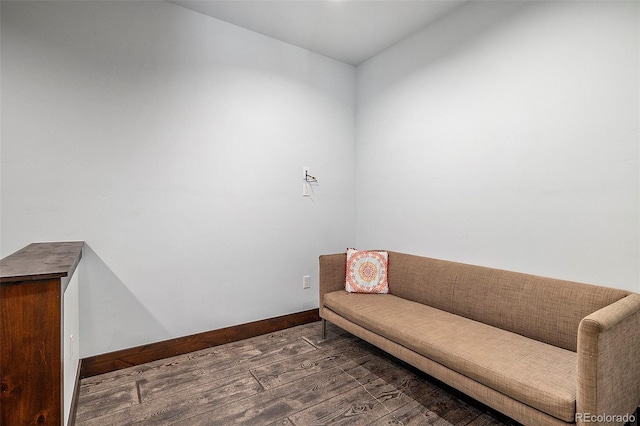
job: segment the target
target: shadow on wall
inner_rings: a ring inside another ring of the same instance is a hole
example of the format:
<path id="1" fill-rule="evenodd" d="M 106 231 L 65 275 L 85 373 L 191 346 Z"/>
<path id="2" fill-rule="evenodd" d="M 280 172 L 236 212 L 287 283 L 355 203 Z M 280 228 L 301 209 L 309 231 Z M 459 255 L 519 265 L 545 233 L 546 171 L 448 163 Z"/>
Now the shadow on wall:
<path id="1" fill-rule="evenodd" d="M 79 267 L 80 353 L 81 358 L 110 352 L 139 345 L 139 342 L 153 342 L 167 339 L 169 335 L 167 331 L 135 296 L 124 283 L 89 245 L 85 243 L 83 251 L 83 257 Z M 123 329 L 128 332 L 122 334 Z"/>

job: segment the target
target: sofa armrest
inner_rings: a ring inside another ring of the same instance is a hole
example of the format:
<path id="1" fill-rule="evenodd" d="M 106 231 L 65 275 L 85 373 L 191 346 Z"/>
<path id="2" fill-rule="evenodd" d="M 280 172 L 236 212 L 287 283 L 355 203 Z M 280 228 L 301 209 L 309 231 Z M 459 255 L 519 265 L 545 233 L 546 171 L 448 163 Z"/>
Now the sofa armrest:
<path id="1" fill-rule="evenodd" d="M 578 331 L 577 352 L 577 424 L 617 424 L 618 418 L 600 418 L 596 416 L 616 416 L 632 415 L 640 403 L 640 294 L 633 293 L 587 316 L 580 323 Z M 621 420 L 619 424 L 625 424 Z"/>
<path id="2" fill-rule="evenodd" d="M 346 274 L 346 254 L 344 253 L 337 254 L 321 255 L 319 258 L 319 315 L 323 318 L 323 298 L 324 294 L 342 289 L 344 289 Z"/>

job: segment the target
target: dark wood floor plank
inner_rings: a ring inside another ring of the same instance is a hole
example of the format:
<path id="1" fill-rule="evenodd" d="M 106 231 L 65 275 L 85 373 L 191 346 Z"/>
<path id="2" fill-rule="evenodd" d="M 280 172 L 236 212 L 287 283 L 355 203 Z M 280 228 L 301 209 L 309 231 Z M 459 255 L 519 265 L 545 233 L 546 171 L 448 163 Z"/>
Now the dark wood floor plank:
<path id="1" fill-rule="evenodd" d="M 466 426 L 500 426 L 504 424 L 501 421 L 494 418 L 487 413 L 483 413 L 465 425 Z"/>
<path id="2" fill-rule="evenodd" d="M 424 405 L 425 407 L 450 423 L 458 425 L 465 425 L 477 417 L 481 413 L 478 409 L 455 397 L 455 396 L 448 395 L 438 400 Z"/>
<path id="3" fill-rule="evenodd" d="M 405 396 L 398 386 L 406 387 L 410 380 L 416 377 L 405 370 L 398 370 L 396 366 L 383 359 L 378 359 L 370 354 L 361 358 L 347 361 L 340 366 L 351 378 L 359 384 L 358 389 L 368 396 L 364 398 L 374 401 L 379 407 L 364 405 L 359 402 L 351 401 L 355 404 L 352 409 L 342 404 L 341 410 L 334 407 L 342 400 L 341 396 L 323 402 L 300 413 L 288 417 L 295 424 L 321 424 L 325 423 L 338 424 L 357 424 L 371 422 L 380 417 L 388 415 L 391 409 L 395 409 L 412 401 Z M 384 408 L 382 412 L 377 411 Z M 359 342 L 356 346 L 360 346 Z"/>
<path id="4" fill-rule="evenodd" d="M 294 426 L 293 422 L 288 418 L 282 418 L 263 426 Z"/>
<path id="5" fill-rule="evenodd" d="M 229 343 L 294 327 L 298 325 L 311 323 L 320 320 L 317 309 L 309 310 L 251 322 L 195 334 L 147 344 L 89 357 L 83 359 L 81 377 L 85 378 L 139 365 L 170 357 L 188 353 Z"/>
<path id="6" fill-rule="evenodd" d="M 363 356 L 355 359 L 349 369 L 348 373 L 362 384 L 366 384 L 368 380 L 374 380 L 378 378 L 384 378 L 388 380 L 393 380 L 399 377 L 411 378 L 415 378 L 415 376 L 405 369 L 399 369 L 397 364 L 393 364 L 384 359 L 365 351 Z"/>
<path id="7" fill-rule="evenodd" d="M 327 339 L 321 340 L 321 323 L 317 322 L 274 333 L 166 359 L 81 380 L 77 426 L 218 425 L 278 425 L 283 426 L 319 424 L 355 425 L 360 424 L 383 425 L 502 426 L 501 418 L 460 398 L 460 394 L 354 336 L 330 324 L 327 328 Z"/>
<path id="8" fill-rule="evenodd" d="M 223 404 L 230 399 L 242 399 L 262 391 L 262 387 L 257 382 L 247 371 L 238 375 L 208 382 L 200 383 L 200 387 L 175 389 L 176 391 L 167 392 L 156 398 L 142 401 L 140 405 L 112 412 L 90 421 L 80 424 L 87 426 L 146 424 L 171 424 L 175 419 L 183 417 L 187 418 L 192 416 L 194 407 L 198 407 L 203 411 L 208 411 L 217 404 Z"/>
<path id="9" fill-rule="evenodd" d="M 319 347 L 328 346 L 332 345 L 336 342 L 346 338 L 348 339 L 352 339 L 353 335 L 331 324 L 327 325 L 326 335 L 325 339 L 322 339 L 320 326 L 315 327 L 314 331 L 309 333 L 304 336 L 315 345 Z"/>
<path id="10" fill-rule="evenodd" d="M 191 417 L 186 424 L 204 426 L 214 424 L 226 425 L 245 424 L 261 425 L 270 423 L 278 419 L 286 417 L 322 402 L 331 397 L 342 394 L 359 386 L 339 368 L 335 367 L 326 371 L 320 372 L 306 378 L 273 389 L 267 392 L 263 392 L 243 400 L 235 401 L 223 406 L 218 407 L 214 410 Z"/>
<path id="11" fill-rule="evenodd" d="M 388 411 L 393 411 L 409 403 L 414 401 L 404 393 L 402 389 L 402 384 L 408 381 L 399 378 L 397 381 L 389 381 L 382 379 L 367 382 L 367 384 L 362 387 L 373 396 L 378 401 L 382 403 Z"/>
<path id="12" fill-rule="evenodd" d="M 333 342 L 328 346 L 320 346 L 321 350 L 328 354 L 340 354 L 344 357 L 348 357 L 352 359 L 356 359 L 366 355 L 371 355 L 373 347 L 368 343 L 356 338 L 353 336 L 342 338 Z"/>
<path id="13" fill-rule="evenodd" d="M 210 360 L 197 366 L 191 366 L 181 371 L 158 371 L 152 376 L 146 376 L 141 381 L 141 390 L 143 399 L 148 398 L 153 398 L 153 395 L 167 389 L 197 380 L 198 381 L 219 379 L 243 372 L 249 372 L 251 368 L 266 363 L 275 362 L 288 359 L 294 356 L 311 352 L 317 353 L 317 349 L 301 339 L 297 339 L 293 342 L 282 346 L 277 345 L 264 350 L 251 351 L 247 353 L 239 354 L 237 358 L 229 358 L 218 361 Z"/>
<path id="14" fill-rule="evenodd" d="M 77 424 L 82 424 L 83 422 L 92 418 L 98 418 L 111 412 L 121 410 L 139 404 L 139 400 L 137 386 L 133 380 L 127 384 L 103 389 L 100 391 L 89 394 L 80 394 L 78 404 L 76 419 Z"/>
<path id="15" fill-rule="evenodd" d="M 366 425 L 388 414 L 388 410 L 362 387 L 357 387 L 352 390 L 292 415 L 288 418 L 297 426 L 320 425 L 326 424 L 337 425 Z"/>
<path id="16" fill-rule="evenodd" d="M 336 366 L 336 359 L 339 355 L 332 356 L 318 351 L 311 353 L 307 353 L 297 356 L 291 357 L 281 361 L 252 369 L 250 371 L 259 383 L 266 389 L 271 389 L 300 379 L 316 373 Z"/>
<path id="17" fill-rule="evenodd" d="M 407 426 L 455 426 L 427 409 L 418 402 L 414 401 L 403 406 L 386 416 L 371 424 L 371 426 L 402 425 Z"/>
<path id="18" fill-rule="evenodd" d="M 139 382 L 141 402 L 145 403 L 160 398 L 166 400 L 168 395 L 173 395 L 178 398 L 185 398 L 192 395 L 199 395 L 208 391 L 217 393 L 224 397 L 231 395 L 239 396 L 238 391 L 243 390 L 242 396 L 247 396 L 246 391 L 252 394 L 259 392 L 262 388 L 255 378 L 246 372 L 244 372 L 234 375 L 228 375 L 218 378 L 214 375 L 206 374 L 197 376 L 189 375 L 192 380 L 168 381 L 154 382 L 150 383 L 145 380 Z"/>
<path id="19" fill-rule="evenodd" d="M 305 331 L 296 328 L 295 330 L 290 329 L 229 344 L 157 361 L 88 378 L 82 380 L 81 393 L 89 393 L 110 386 L 116 385 L 120 382 L 128 382 L 132 378 L 136 380 L 143 378 L 150 379 L 154 377 L 167 377 L 192 371 L 202 371 L 212 365 L 219 370 L 227 369 L 230 364 L 239 364 L 249 359 L 255 359 L 278 352 L 290 354 L 314 350 L 313 346 L 299 338 Z"/>

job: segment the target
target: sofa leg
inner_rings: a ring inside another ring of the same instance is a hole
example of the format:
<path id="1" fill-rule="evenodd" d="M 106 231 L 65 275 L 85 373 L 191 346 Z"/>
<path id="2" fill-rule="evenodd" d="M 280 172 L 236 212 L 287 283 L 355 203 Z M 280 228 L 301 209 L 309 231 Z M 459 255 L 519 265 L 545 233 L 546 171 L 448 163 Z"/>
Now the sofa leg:
<path id="1" fill-rule="evenodd" d="M 322 334 L 321 339 L 324 340 L 326 339 L 326 319 L 323 318 L 321 321 L 322 325 Z"/>

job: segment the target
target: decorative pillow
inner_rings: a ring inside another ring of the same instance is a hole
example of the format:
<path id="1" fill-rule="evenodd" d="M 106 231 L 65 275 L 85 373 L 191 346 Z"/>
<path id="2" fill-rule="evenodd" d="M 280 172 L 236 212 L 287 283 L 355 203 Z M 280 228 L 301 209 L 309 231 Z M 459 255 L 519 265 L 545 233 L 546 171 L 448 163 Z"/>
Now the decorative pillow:
<path id="1" fill-rule="evenodd" d="M 387 275 L 388 269 L 388 253 L 375 251 L 361 251 L 350 248 L 347 250 L 345 291 L 349 292 L 360 293 L 389 293 L 389 287 Z"/>

